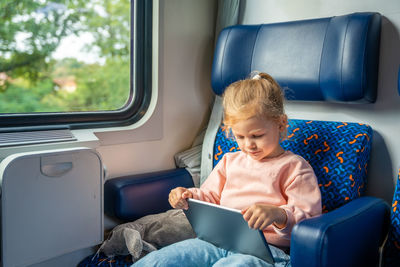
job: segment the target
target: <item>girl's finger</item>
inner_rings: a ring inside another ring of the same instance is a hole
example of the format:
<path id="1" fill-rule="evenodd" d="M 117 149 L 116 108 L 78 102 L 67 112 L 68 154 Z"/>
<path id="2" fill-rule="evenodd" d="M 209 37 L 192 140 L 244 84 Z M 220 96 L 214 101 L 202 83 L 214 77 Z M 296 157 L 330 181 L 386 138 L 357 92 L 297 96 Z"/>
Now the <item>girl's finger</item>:
<path id="1" fill-rule="evenodd" d="M 253 214 L 251 210 L 247 209 L 246 209 L 243 215 L 244 220 L 249 221 L 251 218 Z"/>
<path id="2" fill-rule="evenodd" d="M 256 223 L 257 220 L 258 219 L 253 216 L 251 216 L 248 221 L 247 221 L 250 228 L 254 229 L 256 227 L 254 227 Z"/>
<path id="3" fill-rule="evenodd" d="M 264 222 L 259 229 L 261 230 L 265 230 L 263 229 L 267 228 L 268 225 L 270 225 L 270 223 L 266 221 L 264 221 Z"/>
<path id="4" fill-rule="evenodd" d="M 259 217 L 255 222 L 253 226 L 254 229 L 260 229 L 261 226 L 263 222 Z"/>
<path id="5" fill-rule="evenodd" d="M 248 207 L 241 210 L 241 214 L 243 215 L 247 212 L 248 208 Z"/>

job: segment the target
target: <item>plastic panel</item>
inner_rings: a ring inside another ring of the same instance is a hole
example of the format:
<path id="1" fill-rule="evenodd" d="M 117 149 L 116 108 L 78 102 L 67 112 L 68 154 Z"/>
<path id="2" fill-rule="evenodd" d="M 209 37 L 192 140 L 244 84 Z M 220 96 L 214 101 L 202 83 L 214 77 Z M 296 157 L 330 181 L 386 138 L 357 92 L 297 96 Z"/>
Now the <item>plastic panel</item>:
<path id="1" fill-rule="evenodd" d="M 2 222 L 2 265 L 7 267 L 16 266 L 25 266 L 41 262 L 48 259 L 83 248 L 89 247 L 103 242 L 103 177 L 102 164 L 100 158 L 96 152 L 87 148 L 75 148 L 62 150 L 22 153 L 9 156 L 0 163 Z"/>

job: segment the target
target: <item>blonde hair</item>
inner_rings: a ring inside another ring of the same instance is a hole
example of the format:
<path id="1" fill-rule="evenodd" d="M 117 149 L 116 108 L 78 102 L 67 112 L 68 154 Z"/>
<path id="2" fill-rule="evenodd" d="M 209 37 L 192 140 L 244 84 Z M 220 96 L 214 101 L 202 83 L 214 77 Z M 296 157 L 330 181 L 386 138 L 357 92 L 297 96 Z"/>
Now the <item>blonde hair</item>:
<path id="1" fill-rule="evenodd" d="M 255 116 L 264 119 L 273 120 L 278 121 L 284 114 L 286 117 L 284 110 L 284 95 L 278 83 L 267 73 L 252 73 L 248 79 L 238 81 L 233 83 L 226 88 L 223 97 L 224 118 L 223 123 L 229 128 L 239 121 L 245 120 Z"/>

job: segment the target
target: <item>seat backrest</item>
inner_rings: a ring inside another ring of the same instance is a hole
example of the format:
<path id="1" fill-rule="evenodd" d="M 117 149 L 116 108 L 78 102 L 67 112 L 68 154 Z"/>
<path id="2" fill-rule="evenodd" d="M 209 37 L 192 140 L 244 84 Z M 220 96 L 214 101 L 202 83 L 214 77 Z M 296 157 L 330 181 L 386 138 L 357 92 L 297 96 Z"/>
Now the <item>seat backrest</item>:
<path id="1" fill-rule="evenodd" d="M 319 185 L 321 191 L 323 211 L 327 212 L 337 208 L 350 201 L 360 196 L 365 192 L 366 182 L 367 170 L 372 140 L 372 129 L 367 125 L 355 123 L 332 122 L 320 121 L 294 120 L 289 120 L 288 134 L 287 139 L 281 142 L 282 147 L 296 154 L 300 155 L 308 161 L 313 168 L 318 179 Z M 233 152 L 239 150 L 238 146 L 235 140 L 228 138 L 225 127 L 222 124 L 217 133 L 214 145 L 214 152 L 213 165 L 216 165 L 225 153 Z"/>
<path id="2" fill-rule="evenodd" d="M 260 25 L 239 25 L 226 28 L 220 34 L 215 50 L 212 74 L 212 87 L 217 96 L 203 145 L 201 183 L 205 180 L 215 164 L 222 158 L 223 154 L 239 150 L 236 142 L 226 137 L 222 120 L 221 96 L 226 87 L 233 82 L 248 77 L 252 71 L 261 71 L 271 74 L 285 91 L 286 98 L 292 100 L 348 102 L 374 102 L 376 97 L 377 77 L 377 69 L 379 54 L 381 15 L 377 13 L 354 13 L 349 15 L 327 18 Z M 357 123 L 297 120 L 293 119 L 289 122 L 287 139 L 281 143 L 284 148 L 302 156 L 311 164 L 318 178 L 321 191 L 324 211 L 330 211 L 365 193 L 367 169 L 372 140 L 372 128 L 366 125 Z"/>

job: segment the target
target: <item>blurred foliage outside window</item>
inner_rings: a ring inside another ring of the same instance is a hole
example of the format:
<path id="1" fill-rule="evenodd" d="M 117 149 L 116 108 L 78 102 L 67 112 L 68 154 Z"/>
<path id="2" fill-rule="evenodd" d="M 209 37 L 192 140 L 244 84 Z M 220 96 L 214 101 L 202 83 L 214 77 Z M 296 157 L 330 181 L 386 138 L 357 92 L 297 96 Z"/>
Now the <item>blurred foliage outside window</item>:
<path id="1" fill-rule="evenodd" d="M 0 113 L 64 112 L 97 111 L 117 110 L 125 106 L 130 94 L 130 19 L 130 0 L 0 0 Z"/>

